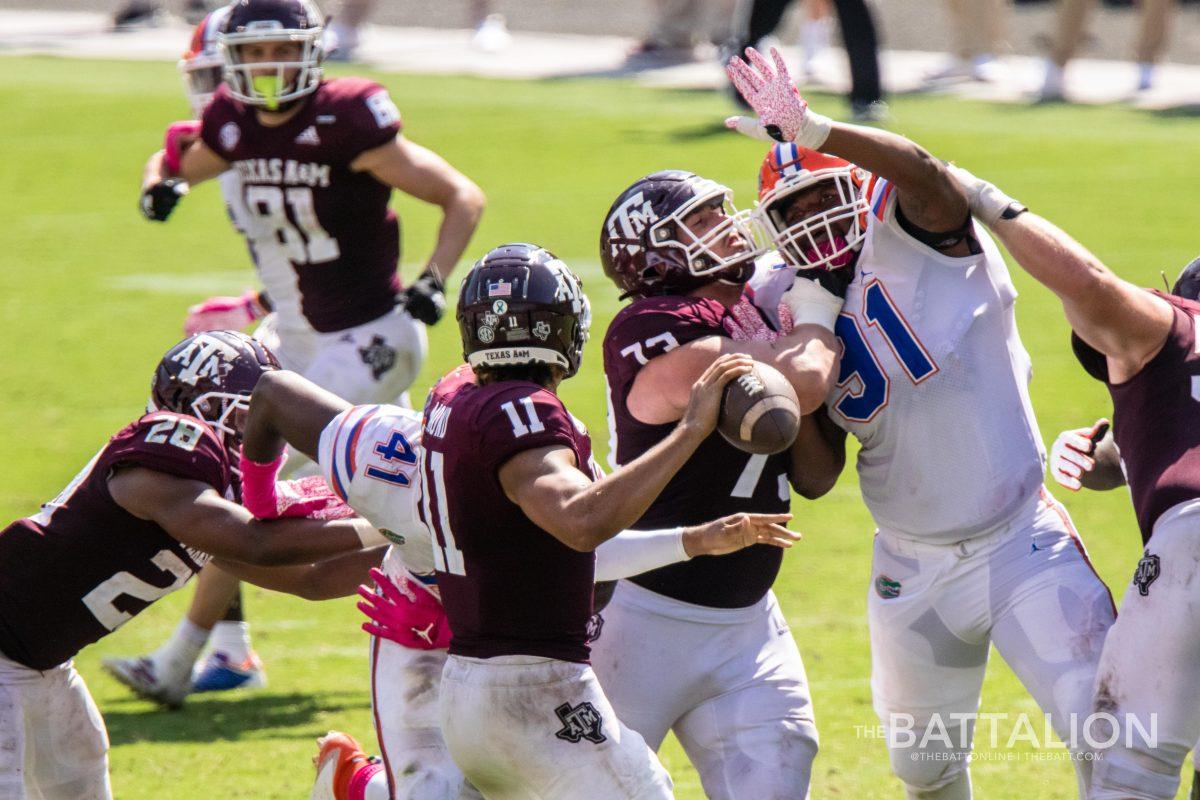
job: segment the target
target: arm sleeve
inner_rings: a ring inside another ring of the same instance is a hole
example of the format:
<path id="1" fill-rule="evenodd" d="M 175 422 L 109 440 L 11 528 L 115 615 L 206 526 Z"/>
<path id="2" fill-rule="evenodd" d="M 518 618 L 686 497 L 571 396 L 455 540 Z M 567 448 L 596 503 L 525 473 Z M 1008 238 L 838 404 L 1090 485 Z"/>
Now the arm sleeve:
<path id="1" fill-rule="evenodd" d="M 596 547 L 595 578 L 597 582 L 611 581 L 626 578 L 689 559 L 683 545 L 683 528 L 661 530 L 626 530 Z"/>

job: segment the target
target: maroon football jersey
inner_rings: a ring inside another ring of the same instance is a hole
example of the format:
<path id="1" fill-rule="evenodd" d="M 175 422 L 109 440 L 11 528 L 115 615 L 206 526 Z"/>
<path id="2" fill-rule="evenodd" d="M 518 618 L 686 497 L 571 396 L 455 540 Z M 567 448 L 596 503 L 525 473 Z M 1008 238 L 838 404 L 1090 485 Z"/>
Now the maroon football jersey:
<path id="1" fill-rule="evenodd" d="M 390 142 L 401 130 L 400 116 L 384 87 L 360 78 L 341 78 L 324 81 L 296 115 L 280 126 L 266 127 L 258 121 L 254 109 L 233 99 L 223 84 L 203 114 L 201 138 L 208 147 L 230 163 L 238 175 L 247 216 L 245 232 L 268 291 L 282 297 L 294 292 L 293 287 L 279 288 L 279 271 L 294 270 L 303 315 L 317 332 L 340 331 L 373 320 L 392 310 L 398 290 L 399 228 L 397 217 L 388 207 L 391 189 L 367 173 L 350 171 L 349 165 L 363 152 Z"/>
<path id="2" fill-rule="evenodd" d="M 638 371 L 652 359 L 676 347 L 707 336 L 728 336 L 722 324 L 728 310 L 716 300 L 666 295 L 636 300 L 616 315 L 605 336 L 603 358 L 610 395 L 610 428 L 615 430 L 615 463 L 624 465 L 647 451 L 671 432 L 676 423 L 649 425 L 635 419 L 625 404 Z M 774 455 L 750 455 L 736 448 L 715 432 L 707 438 L 635 525 L 640 530 L 697 524 L 738 512 L 780 513 L 789 509 L 790 493 L 787 476 L 791 456 L 786 452 Z M 731 554 L 699 557 L 648 572 L 630 579 L 636 584 L 664 595 L 698 605 L 723 608 L 748 607 L 762 598 L 771 586 L 781 564 L 782 550 L 766 545 L 756 545 Z"/>
<path id="3" fill-rule="evenodd" d="M 1118 447 L 1144 543 L 1149 540 L 1155 522 L 1166 511 L 1180 503 L 1200 498 L 1200 353 L 1197 329 L 1200 324 L 1200 303 L 1149 289 L 1173 306 L 1174 318 L 1168 337 L 1160 352 L 1133 377 L 1120 384 L 1109 383 L 1105 358 L 1073 334 L 1073 343 L 1080 360 L 1092 375 L 1106 383 L 1113 401 L 1113 436 Z"/>
<path id="4" fill-rule="evenodd" d="M 585 430 L 566 410 L 555 394 L 531 382 L 510 381 L 478 386 L 469 367 L 463 366 L 446 375 L 434 388 L 426 405 L 423 427 L 421 519 L 435 533 L 434 554 L 438 583 L 453 635 L 449 652 L 478 659 L 504 655 L 530 655 L 584 663 L 588 661 L 587 626 L 592 610 L 594 555 L 573 550 L 533 523 L 504 493 L 498 475 L 499 468 L 514 455 L 529 449 L 558 446 L 572 450 L 582 471 L 594 481 L 590 440 Z"/>
<path id="5" fill-rule="evenodd" d="M 7 658 L 40 671 L 68 661 L 83 647 L 107 635 L 161 597 L 181 587 L 207 560 L 209 556 L 184 546 L 151 521 L 139 519 L 117 504 L 109 493 L 107 480 L 117 466 L 134 465 L 206 483 L 224 495 L 229 491 L 231 471 L 227 453 L 213 430 L 197 418 L 163 411 L 148 414 L 117 433 L 54 500 L 44 505 L 39 514 L 19 520 L 0 532 L 0 650 Z"/>

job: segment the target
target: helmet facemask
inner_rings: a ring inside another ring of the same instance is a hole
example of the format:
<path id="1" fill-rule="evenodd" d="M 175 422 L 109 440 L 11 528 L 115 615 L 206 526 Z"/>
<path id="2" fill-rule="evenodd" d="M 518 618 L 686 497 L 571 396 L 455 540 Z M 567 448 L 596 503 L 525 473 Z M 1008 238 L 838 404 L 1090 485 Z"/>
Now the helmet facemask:
<path id="1" fill-rule="evenodd" d="M 212 428 L 219 433 L 234 466 L 238 463 L 245 423 L 246 415 L 249 411 L 250 397 L 246 394 L 212 391 L 200 395 L 189 405 L 193 415 L 205 421 Z"/>
<path id="2" fill-rule="evenodd" d="M 290 103 L 315 91 L 321 82 L 323 72 L 320 66 L 324 55 L 321 41 L 324 28 L 296 29 L 284 29 L 275 21 L 252 22 L 246 30 L 220 34 L 220 47 L 225 67 L 225 77 L 232 97 L 246 104 L 276 112 L 286 111 Z M 295 61 L 271 61 L 249 62 L 244 59 L 243 47 L 253 44 L 286 43 L 298 43 L 302 52 Z"/>
<path id="3" fill-rule="evenodd" d="M 719 273 L 731 271 L 753 261 L 766 252 L 765 235 L 751 210 L 740 211 L 733 205 L 728 188 L 709 180 L 702 179 L 697 183 L 695 196 L 668 215 L 651 224 L 646 233 L 649 243 L 658 248 L 672 248 L 678 251 L 690 275 L 720 277 Z M 710 229 L 701 233 L 691 230 L 684 220 L 704 207 L 720 205 L 726 216 Z M 725 256 L 719 255 L 715 248 L 730 235 L 736 233 L 744 243 L 746 248 L 741 252 Z"/>
<path id="4" fill-rule="evenodd" d="M 758 214 L 779 251 L 791 265 L 800 269 L 835 269 L 849 265 L 865 237 L 865 214 L 870 210 L 854 174 L 854 167 L 847 167 L 816 170 L 785 178 L 762 197 L 758 207 Z M 799 195 L 827 182 L 837 195 L 829 207 L 789 224 L 785 213 Z"/>
<path id="5" fill-rule="evenodd" d="M 202 53 L 181 60 L 178 66 L 194 119 L 200 119 L 205 108 L 211 100 L 213 95 L 224 80 L 225 62 L 219 53 Z"/>

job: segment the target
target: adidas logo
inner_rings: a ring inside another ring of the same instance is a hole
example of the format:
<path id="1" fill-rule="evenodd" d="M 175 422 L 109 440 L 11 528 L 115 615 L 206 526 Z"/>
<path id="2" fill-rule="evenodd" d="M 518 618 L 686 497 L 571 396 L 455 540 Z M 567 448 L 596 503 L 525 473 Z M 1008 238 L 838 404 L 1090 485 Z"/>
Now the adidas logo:
<path id="1" fill-rule="evenodd" d="M 310 125 L 295 138 L 294 142 L 297 144 L 316 145 L 320 145 L 320 140 L 315 127 Z"/>

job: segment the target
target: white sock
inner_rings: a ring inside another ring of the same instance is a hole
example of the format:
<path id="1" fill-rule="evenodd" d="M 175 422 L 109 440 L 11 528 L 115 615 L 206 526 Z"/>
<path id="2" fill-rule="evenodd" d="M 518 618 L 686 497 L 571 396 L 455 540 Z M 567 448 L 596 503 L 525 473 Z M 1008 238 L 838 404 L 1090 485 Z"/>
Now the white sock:
<path id="1" fill-rule="evenodd" d="M 1154 63 L 1142 62 L 1138 64 L 1138 82 L 1137 87 L 1139 91 L 1148 90 L 1153 85 Z"/>
<path id="2" fill-rule="evenodd" d="M 157 677 L 162 683 L 180 683 L 190 679 L 193 666 L 210 635 L 210 631 L 195 625 L 185 615 L 167 642 L 151 654 L 151 659 L 155 662 Z"/>
<path id="3" fill-rule="evenodd" d="M 213 630 L 212 641 L 212 646 L 214 650 L 226 653 L 234 664 L 239 664 L 249 657 L 251 650 L 249 630 L 249 624 L 245 622 L 221 621 L 216 624 Z"/>
<path id="4" fill-rule="evenodd" d="M 1047 95 L 1055 96 L 1063 94 L 1064 80 L 1064 69 L 1048 59 L 1046 62 L 1044 78 L 1042 90 L 1042 94 Z"/>

